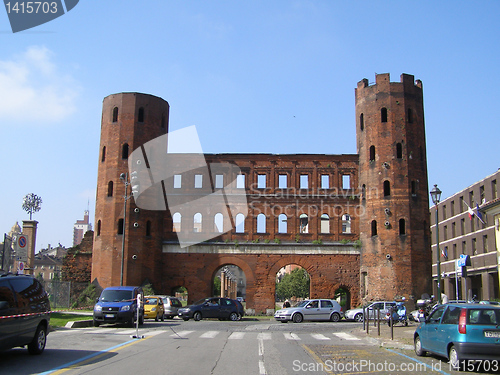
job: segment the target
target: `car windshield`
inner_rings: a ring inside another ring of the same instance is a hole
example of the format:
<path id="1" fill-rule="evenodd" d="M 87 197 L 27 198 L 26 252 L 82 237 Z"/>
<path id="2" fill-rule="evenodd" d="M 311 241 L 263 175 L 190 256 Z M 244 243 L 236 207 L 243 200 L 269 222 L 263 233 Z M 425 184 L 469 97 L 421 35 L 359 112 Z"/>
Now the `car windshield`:
<path id="1" fill-rule="evenodd" d="M 150 305 L 156 305 L 157 303 L 157 298 L 148 298 L 145 302 L 145 304 Z"/>
<path id="2" fill-rule="evenodd" d="M 303 301 L 295 306 L 296 307 L 303 307 L 309 303 L 310 301 L 308 300 L 304 300 L 306 301 Z"/>
<path id="3" fill-rule="evenodd" d="M 200 305 L 208 301 L 210 299 L 208 298 L 203 298 L 205 299 L 201 299 L 195 302 L 193 305 Z"/>
<path id="4" fill-rule="evenodd" d="M 129 290 L 104 290 L 102 293 L 100 300 L 103 302 L 116 302 L 129 301 L 133 299 L 133 292 Z"/>

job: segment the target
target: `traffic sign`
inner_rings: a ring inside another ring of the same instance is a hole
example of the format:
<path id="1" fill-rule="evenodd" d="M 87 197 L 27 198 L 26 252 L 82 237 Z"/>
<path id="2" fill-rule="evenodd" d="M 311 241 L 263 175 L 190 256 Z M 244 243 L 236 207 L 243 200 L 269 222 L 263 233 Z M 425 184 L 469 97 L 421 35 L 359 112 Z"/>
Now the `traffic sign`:
<path id="1" fill-rule="evenodd" d="M 28 260 L 28 236 L 24 234 L 19 234 L 18 236 L 17 234 L 17 239 L 15 240 L 14 245 L 15 255 L 17 260 L 27 262 Z"/>

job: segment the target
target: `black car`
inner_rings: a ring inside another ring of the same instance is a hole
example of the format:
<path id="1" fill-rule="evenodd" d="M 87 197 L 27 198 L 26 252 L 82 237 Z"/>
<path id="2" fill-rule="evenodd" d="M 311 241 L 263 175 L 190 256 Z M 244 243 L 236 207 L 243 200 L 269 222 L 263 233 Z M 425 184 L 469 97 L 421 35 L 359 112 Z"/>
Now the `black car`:
<path id="1" fill-rule="evenodd" d="M 40 354 L 44 351 L 46 343 L 46 339 L 49 332 L 50 310 L 50 305 L 48 297 L 41 283 L 36 279 L 29 275 L 22 275 L 4 274 L 0 276 L 0 351 L 17 347 L 27 346 L 29 354 Z"/>
<path id="2" fill-rule="evenodd" d="M 242 319 L 244 317 L 245 313 L 245 309 L 242 303 L 238 300 L 233 300 L 233 302 L 237 305 L 239 317 L 239 319 Z"/>
<path id="3" fill-rule="evenodd" d="M 178 316 L 186 321 L 192 318 L 196 321 L 198 321 L 204 318 L 217 318 L 221 320 L 226 319 L 236 321 L 240 319 L 240 311 L 235 301 L 231 299 L 216 297 L 211 297 L 202 299 L 189 306 L 178 309 Z"/>

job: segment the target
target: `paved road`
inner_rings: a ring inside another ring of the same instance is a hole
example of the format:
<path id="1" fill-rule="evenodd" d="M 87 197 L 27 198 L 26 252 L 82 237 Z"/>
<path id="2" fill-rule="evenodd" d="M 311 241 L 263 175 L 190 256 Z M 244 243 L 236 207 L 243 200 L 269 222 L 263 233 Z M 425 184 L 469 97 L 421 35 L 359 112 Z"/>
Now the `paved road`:
<path id="1" fill-rule="evenodd" d="M 15 349 L 0 354 L 0 374 L 128 374 L 207 374 L 222 375 L 238 373 L 262 375 L 287 374 L 325 374 L 348 373 L 398 374 L 449 373 L 446 362 L 434 357 L 418 358 L 409 350 L 383 348 L 360 333 L 360 323 L 343 322 L 337 323 L 320 323 L 284 324 L 272 321 L 243 321 L 237 322 L 206 320 L 199 322 L 174 320 L 166 322 L 147 321 L 139 330 L 114 326 L 107 326 L 54 331 L 49 336 L 45 353 L 40 356 L 30 356 L 24 349 Z"/>

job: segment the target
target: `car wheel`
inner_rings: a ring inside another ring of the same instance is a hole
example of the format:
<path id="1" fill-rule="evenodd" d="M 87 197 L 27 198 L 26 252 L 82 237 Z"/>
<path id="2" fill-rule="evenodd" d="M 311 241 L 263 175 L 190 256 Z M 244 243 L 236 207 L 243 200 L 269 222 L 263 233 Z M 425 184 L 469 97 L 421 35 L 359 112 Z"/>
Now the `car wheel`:
<path id="1" fill-rule="evenodd" d="M 298 313 L 297 313 L 295 314 L 294 314 L 292 319 L 294 323 L 300 323 L 303 321 L 303 317 L 302 314 Z"/>
<path id="2" fill-rule="evenodd" d="M 451 368 L 456 371 L 460 371 L 463 367 L 464 363 L 464 361 L 460 359 L 459 355 L 455 347 L 452 345 L 449 350 L 449 363 Z"/>
<path id="3" fill-rule="evenodd" d="M 93 326 L 95 327 L 99 327 L 100 326 L 100 322 L 99 322 L 95 320 L 93 320 Z"/>
<path id="4" fill-rule="evenodd" d="M 193 319 L 196 321 L 200 321 L 202 319 L 202 315 L 201 312 L 198 311 L 193 314 Z"/>
<path id="5" fill-rule="evenodd" d="M 419 336 L 416 336 L 414 340 L 414 350 L 416 355 L 419 356 L 425 356 L 426 352 L 422 349 L 421 341 Z"/>
<path id="6" fill-rule="evenodd" d="M 339 322 L 341 317 L 339 316 L 341 315 L 336 312 L 335 312 L 331 315 L 330 320 L 330 321 L 335 322 Z"/>
<path id="7" fill-rule="evenodd" d="M 229 318 L 231 321 L 235 321 L 239 320 L 239 317 L 237 313 L 236 312 L 232 312 L 229 316 Z"/>
<path id="8" fill-rule="evenodd" d="M 46 344 L 46 329 L 43 325 L 39 325 L 33 339 L 28 345 L 28 353 L 36 355 L 40 354 L 44 351 Z"/>
<path id="9" fill-rule="evenodd" d="M 190 319 L 186 317 L 181 318 L 185 321 L 188 321 Z"/>
<path id="10" fill-rule="evenodd" d="M 363 320 L 363 315 L 360 313 L 359 313 L 355 315 L 354 320 L 357 322 L 362 322 Z"/>

